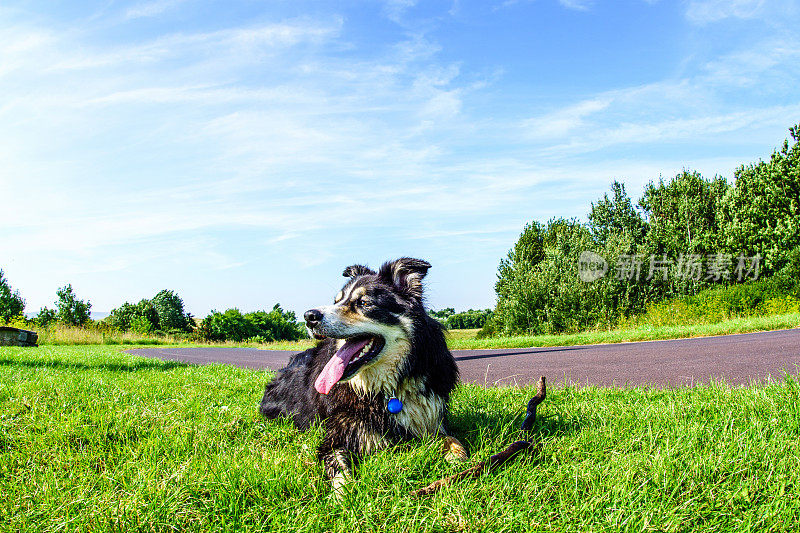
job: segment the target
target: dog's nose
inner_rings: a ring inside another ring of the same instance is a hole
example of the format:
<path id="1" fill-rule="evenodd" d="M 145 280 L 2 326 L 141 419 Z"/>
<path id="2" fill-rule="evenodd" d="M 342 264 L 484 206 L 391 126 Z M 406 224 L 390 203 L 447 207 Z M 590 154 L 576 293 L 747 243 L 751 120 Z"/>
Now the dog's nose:
<path id="1" fill-rule="evenodd" d="M 319 324 L 322 319 L 322 314 L 319 310 L 315 309 L 311 309 L 304 313 L 304 317 L 308 327 L 313 327 Z"/>

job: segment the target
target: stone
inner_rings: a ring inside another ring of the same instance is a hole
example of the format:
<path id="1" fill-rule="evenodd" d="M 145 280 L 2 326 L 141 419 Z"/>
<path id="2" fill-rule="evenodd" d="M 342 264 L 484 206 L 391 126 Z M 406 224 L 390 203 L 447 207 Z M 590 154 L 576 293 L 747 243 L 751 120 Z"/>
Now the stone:
<path id="1" fill-rule="evenodd" d="M 38 335 L 36 332 L 5 326 L 0 326 L 0 346 L 13 346 L 36 347 L 38 340 Z"/>

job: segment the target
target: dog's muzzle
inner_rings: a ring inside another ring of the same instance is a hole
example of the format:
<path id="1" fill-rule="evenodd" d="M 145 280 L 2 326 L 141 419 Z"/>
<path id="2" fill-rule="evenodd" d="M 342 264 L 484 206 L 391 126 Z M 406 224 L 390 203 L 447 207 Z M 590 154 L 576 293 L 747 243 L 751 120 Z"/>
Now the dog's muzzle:
<path id="1" fill-rule="evenodd" d="M 323 315 L 321 311 L 317 309 L 312 309 L 304 312 L 304 317 L 306 324 L 306 326 L 311 334 L 317 339 L 320 340 L 325 338 L 325 336 L 320 334 L 315 331 L 323 320 Z"/>
<path id="2" fill-rule="evenodd" d="M 323 316 L 321 312 L 317 309 L 312 309 L 304 312 L 304 318 L 306 322 L 307 327 L 312 329 L 318 325 L 322 320 Z"/>

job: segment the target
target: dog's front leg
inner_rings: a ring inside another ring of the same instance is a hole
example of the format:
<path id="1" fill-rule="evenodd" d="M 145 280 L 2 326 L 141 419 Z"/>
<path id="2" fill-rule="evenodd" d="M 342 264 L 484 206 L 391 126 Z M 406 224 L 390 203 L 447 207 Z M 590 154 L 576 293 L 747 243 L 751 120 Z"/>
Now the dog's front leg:
<path id="1" fill-rule="evenodd" d="M 344 485 L 352 479 L 353 460 L 351 452 L 343 448 L 335 448 L 320 456 L 326 477 L 331 481 L 334 494 L 340 498 L 343 494 Z"/>

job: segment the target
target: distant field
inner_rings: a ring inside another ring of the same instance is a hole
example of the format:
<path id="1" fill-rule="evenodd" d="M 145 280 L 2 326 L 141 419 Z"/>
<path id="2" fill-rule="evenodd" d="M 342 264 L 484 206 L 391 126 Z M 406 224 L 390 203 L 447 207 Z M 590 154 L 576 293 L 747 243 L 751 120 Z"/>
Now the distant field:
<path id="1" fill-rule="evenodd" d="M 452 330 L 447 331 L 448 344 L 451 349 L 479 349 L 560 346 L 669 339 L 774 330 L 800 327 L 800 312 L 728 319 L 719 322 L 682 325 L 635 325 L 612 330 L 600 330 L 570 334 L 500 337 L 476 339 L 478 329 Z M 47 345 L 171 345 L 193 346 L 198 344 L 185 342 L 175 337 L 148 337 L 129 332 L 106 334 L 84 328 L 58 326 L 49 330 L 40 331 L 40 344 Z M 267 343 L 214 343 L 219 346 L 238 347 L 249 347 L 274 350 L 304 350 L 315 344 L 310 338 L 298 341 L 282 341 Z M 23 323 L 18 327 L 26 327 Z"/>
<path id="2" fill-rule="evenodd" d="M 448 346 L 452 349 L 482 349 L 562 346 L 658 340 L 767 331 L 800 327 L 800 312 L 762 317 L 750 317 L 733 319 L 711 324 L 696 324 L 684 326 L 642 326 L 604 331 L 592 331 L 573 334 L 501 337 L 475 339 L 478 329 L 452 330 L 447 331 Z M 251 346 L 266 349 L 305 349 L 313 345 L 311 340 L 294 342 L 271 343 Z"/>
<path id="3" fill-rule="evenodd" d="M 479 349 L 563 346 L 673 339 L 787 329 L 800 327 L 800 313 L 794 313 L 761 317 L 737 318 L 709 324 L 696 324 L 681 326 L 656 326 L 646 325 L 630 328 L 584 332 L 571 334 L 526 336 L 496 337 L 485 339 L 476 339 L 474 334 L 452 335 L 448 343 L 451 349 Z M 466 332 L 471 332 L 476 330 L 462 330 Z"/>
<path id="4" fill-rule="evenodd" d="M 800 525 L 800 384 L 790 377 L 776 384 L 731 389 L 723 384 L 663 391 L 648 389 L 553 388 L 542 406 L 535 434 L 542 444 L 536 454 L 516 460 L 499 471 L 454 485 L 428 499 L 411 498 L 407 493 L 457 469 L 442 460 L 436 443 L 429 440 L 376 453 L 363 463 L 343 502 L 333 501 L 312 453 L 321 436 L 318 428 L 302 434 L 285 422 L 260 420 L 256 406 L 270 373 L 215 365 L 192 366 L 137 357 L 112 346 L 63 346 L 0 349 L 0 531 L 307 531 L 311 532 L 522 531 L 797 531 Z M 531 388 L 460 386 L 452 401 L 452 424 L 477 462 L 514 441 Z"/>
<path id="5" fill-rule="evenodd" d="M 480 329 L 455 329 L 447 331 L 447 335 L 448 341 L 450 343 L 463 341 L 475 339 L 476 336 Z"/>

